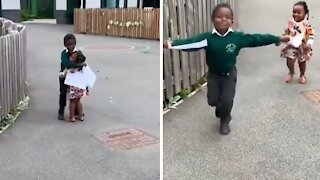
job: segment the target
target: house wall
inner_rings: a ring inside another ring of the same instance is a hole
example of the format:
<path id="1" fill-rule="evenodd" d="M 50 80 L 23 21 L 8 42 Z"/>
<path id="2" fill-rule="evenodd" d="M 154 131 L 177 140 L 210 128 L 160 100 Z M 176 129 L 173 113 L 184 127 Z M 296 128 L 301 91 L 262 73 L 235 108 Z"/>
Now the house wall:
<path id="1" fill-rule="evenodd" d="M 59 24 L 67 24 L 66 12 L 67 10 L 67 0 L 56 0 L 56 9 L 55 13 L 56 23 Z"/>
<path id="2" fill-rule="evenodd" d="M 101 0 L 87 0 L 86 3 L 86 8 L 101 8 Z"/>
<path id="3" fill-rule="evenodd" d="M 127 4 L 128 2 L 127 7 L 137 7 L 138 3 L 139 0 L 128 0 Z"/>
<path id="4" fill-rule="evenodd" d="M 15 22 L 21 22 L 20 5 L 20 0 L 1 0 L 1 11 L 2 17 L 9 19 Z"/>

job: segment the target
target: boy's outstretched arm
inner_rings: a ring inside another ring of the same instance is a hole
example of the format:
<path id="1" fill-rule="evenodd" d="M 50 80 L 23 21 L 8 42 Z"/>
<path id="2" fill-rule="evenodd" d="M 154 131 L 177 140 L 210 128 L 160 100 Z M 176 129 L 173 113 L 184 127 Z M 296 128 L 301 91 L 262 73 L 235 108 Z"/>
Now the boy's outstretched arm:
<path id="1" fill-rule="evenodd" d="M 168 49 L 175 49 L 187 51 L 192 51 L 201 49 L 207 47 L 207 41 L 208 33 L 203 33 L 196 36 L 185 39 L 177 39 L 172 41 L 168 40 L 163 44 L 163 48 Z"/>
<path id="2" fill-rule="evenodd" d="M 269 34 L 247 34 L 243 33 L 241 36 L 241 47 L 245 48 L 248 47 L 255 47 L 264 46 L 272 44 L 278 44 L 281 42 L 287 42 L 290 40 L 290 36 L 286 35 L 280 36 L 276 36 Z"/>

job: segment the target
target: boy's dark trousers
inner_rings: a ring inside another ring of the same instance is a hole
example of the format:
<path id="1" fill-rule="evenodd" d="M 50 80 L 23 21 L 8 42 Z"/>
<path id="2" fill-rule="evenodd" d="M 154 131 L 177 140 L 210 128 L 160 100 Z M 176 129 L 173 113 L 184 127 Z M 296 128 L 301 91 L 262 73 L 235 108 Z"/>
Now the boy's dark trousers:
<path id="1" fill-rule="evenodd" d="M 63 78 L 59 78 L 60 87 L 59 104 L 59 108 L 58 113 L 63 116 L 64 114 L 65 107 L 66 105 L 67 95 L 68 85 L 65 85 L 64 82 L 65 79 Z M 76 107 L 75 114 L 76 115 L 78 115 L 78 112 Z"/>
<path id="2" fill-rule="evenodd" d="M 207 83 L 208 92 L 207 93 L 208 105 L 216 107 L 216 113 L 221 120 L 221 124 L 225 123 L 229 123 L 231 119 L 231 113 L 233 105 L 233 101 L 235 94 L 236 90 L 237 76 L 237 71 L 236 67 L 229 73 L 210 73 L 208 74 Z"/>

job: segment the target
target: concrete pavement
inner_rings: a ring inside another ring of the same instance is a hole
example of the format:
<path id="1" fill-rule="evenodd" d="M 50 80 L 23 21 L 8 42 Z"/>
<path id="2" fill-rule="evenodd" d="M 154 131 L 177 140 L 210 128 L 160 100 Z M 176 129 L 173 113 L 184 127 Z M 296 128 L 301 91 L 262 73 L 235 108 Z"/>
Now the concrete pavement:
<path id="1" fill-rule="evenodd" d="M 219 131 L 219 122 L 214 115 L 214 109 L 207 105 L 205 89 L 186 101 L 175 110 L 171 111 L 164 116 L 164 179 L 172 180 L 189 179 L 243 180 L 264 179 L 290 180 L 301 179 L 309 180 L 320 179 L 320 174 L 318 170 L 320 166 L 320 128 L 319 113 L 320 107 L 314 105 L 308 101 L 300 94 L 302 91 L 319 89 L 320 85 L 319 69 L 320 69 L 318 45 L 319 38 L 316 39 L 314 58 L 308 64 L 307 71 L 308 85 L 300 85 L 296 79 L 292 84 L 285 84 L 283 80 L 287 72 L 284 60 L 279 58 L 279 49 L 274 46 L 244 50 L 238 58 L 238 81 L 237 90 L 233 112 L 233 120 L 231 124 L 231 134 L 227 136 L 220 136 Z M 239 4 L 239 15 L 240 29 L 247 32 L 280 34 L 292 12 L 293 1 L 285 1 L 281 2 L 274 0 L 267 1 L 243 0 Z M 317 32 L 319 31 L 320 12 L 316 9 L 320 6 L 320 1 L 310 0 L 308 2 L 311 20 Z"/>
<path id="2" fill-rule="evenodd" d="M 159 138 L 160 133 L 159 114 L 159 96 L 160 92 L 159 81 L 159 41 L 152 41 L 88 35 L 76 35 L 79 45 L 83 50 L 92 69 L 96 72 L 97 80 L 95 87 L 92 91 L 90 97 L 86 97 L 83 101 L 86 118 L 85 122 L 69 123 L 57 120 L 58 100 L 58 75 L 60 64 L 60 53 L 63 47 L 63 36 L 73 31 L 71 26 L 40 24 L 27 24 L 28 38 L 28 78 L 30 86 L 29 91 L 31 99 L 29 107 L 9 129 L 0 136 L 0 168 L 1 179 L 12 180 L 100 180 L 110 179 L 121 180 L 159 179 L 160 173 L 160 148 L 158 144 L 127 151 L 113 150 L 96 139 L 94 136 L 101 132 L 115 130 L 122 128 L 137 128 Z M 98 46 L 104 47 L 98 52 L 91 48 Z"/>

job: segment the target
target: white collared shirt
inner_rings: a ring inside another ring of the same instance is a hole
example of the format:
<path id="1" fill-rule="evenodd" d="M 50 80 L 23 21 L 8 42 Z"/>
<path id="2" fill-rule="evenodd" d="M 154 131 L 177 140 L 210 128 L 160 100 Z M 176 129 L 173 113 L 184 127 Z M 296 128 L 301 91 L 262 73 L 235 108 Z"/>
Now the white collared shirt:
<path id="1" fill-rule="evenodd" d="M 222 34 L 219 33 L 216 29 L 215 27 L 212 32 L 212 34 L 216 34 L 221 37 L 225 37 L 226 36 L 231 32 L 233 32 L 233 29 L 231 28 L 228 29 L 226 33 L 222 35 Z"/>
<path id="2" fill-rule="evenodd" d="M 79 50 L 76 46 L 73 51 L 74 52 L 79 51 Z M 68 50 L 69 49 L 65 48 L 65 51 L 68 52 Z"/>

